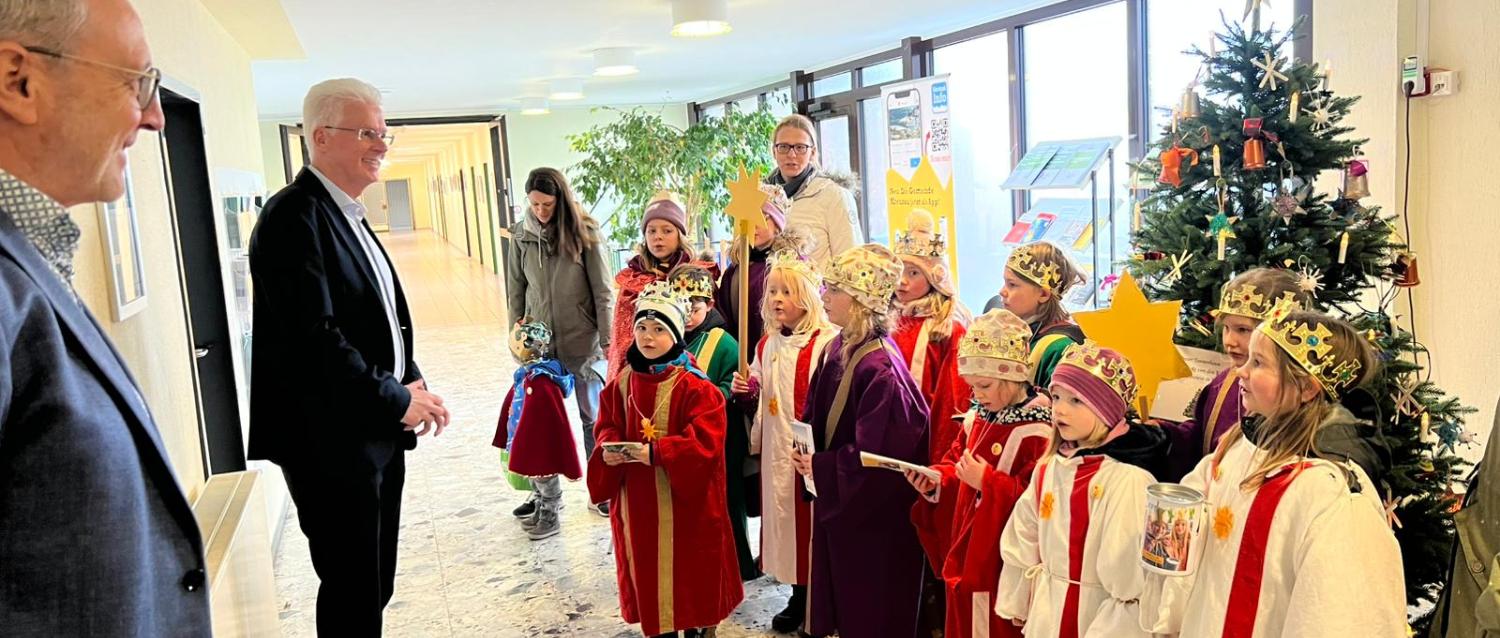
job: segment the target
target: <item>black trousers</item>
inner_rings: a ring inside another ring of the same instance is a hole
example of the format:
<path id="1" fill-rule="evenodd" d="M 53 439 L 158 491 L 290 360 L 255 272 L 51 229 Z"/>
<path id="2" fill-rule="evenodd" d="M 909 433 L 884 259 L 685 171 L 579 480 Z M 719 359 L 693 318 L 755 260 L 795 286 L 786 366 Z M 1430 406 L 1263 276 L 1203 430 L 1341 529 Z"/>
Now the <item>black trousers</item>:
<path id="1" fill-rule="evenodd" d="M 316 618 L 319 636 L 381 636 L 383 611 L 394 591 L 402 490 L 405 476 L 405 451 L 398 449 L 383 466 L 355 470 L 345 466 L 325 466 L 313 463 L 282 466 L 290 494 L 297 508 L 300 526 L 309 542 L 312 563 L 320 580 Z"/>

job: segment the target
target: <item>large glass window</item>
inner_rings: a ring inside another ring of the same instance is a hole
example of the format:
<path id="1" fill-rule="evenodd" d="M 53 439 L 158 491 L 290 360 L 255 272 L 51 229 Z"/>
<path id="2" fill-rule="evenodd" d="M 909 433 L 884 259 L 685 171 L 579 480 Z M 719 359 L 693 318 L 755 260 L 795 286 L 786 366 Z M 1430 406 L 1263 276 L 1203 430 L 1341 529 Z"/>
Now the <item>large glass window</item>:
<path id="1" fill-rule="evenodd" d="M 778 88 L 767 96 L 771 112 L 779 117 L 784 117 L 795 112 L 795 109 L 791 102 L 791 90 L 789 86 Z"/>
<path id="2" fill-rule="evenodd" d="M 1195 46 L 1207 52 L 1214 34 L 1224 30 L 1221 15 L 1235 21 L 1243 16 L 1244 4 L 1243 0 L 1152 0 L 1148 5 L 1148 79 L 1151 110 L 1149 139 L 1156 141 L 1170 126 L 1173 109 L 1178 107 L 1184 92 L 1199 70 L 1201 59 L 1185 52 Z M 1283 31 L 1293 27 L 1295 16 L 1294 1 L 1262 5 L 1261 26 Z M 1290 46 L 1284 55 L 1291 56 Z M 1200 96 L 1207 98 L 1199 89 Z"/>
<path id="3" fill-rule="evenodd" d="M 999 187 L 1011 167 L 1011 152 L 1009 82 L 1007 77 L 1009 36 L 1005 31 L 934 50 L 934 73 L 950 75 L 951 125 L 954 145 L 955 237 L 958 259 L 957 275 L 961 300 L 976 314 L 982 313 L 985 306 L 1003 285 L 1003 265 L 1010 249 L 1001 242 L 1012 225 L 1013 208 L 1011 194 Z M 884 148 L 884 131 L 882 127 L 880 148 Z"/>
<path id="4" fill-rule="evenodd" d="M 878 98 L 860 101 L 862 174 L 858 176 L 861 182 L 861 208 L 867 218 L 868 242 L 890 245 L 886 185 L 886 175 L 889 163 L 887 148 L 887 127 L 882 101 Z"/>
<path id="5" fill-rule="evenodd" d="M 815 80 L 812 86 L 812 95 L 815 97 L 822 97 L 838 93 L 846 92 L 852 89 L 852 73 L 846 72 L 824 78 Z"/>
<path id="6" fill-rule="evenodd" d="M 1053 219 L 1037 221 L 1036 227 L 1048 226 L 1045 238 L 1072 249 L 1075 258 L 1086 271 L 1093 273 L 1096 256 L 1090 239 L 1095 232 L 1100 234 L 1098 262 L 1101 275 L 1111 267 L 1108 235 L 1110 171 L 1114 172 L 1117 219 L 1129 222 L 1124 206 L 1129 148 L 1129 81 L 1126 4 L 1117 2 L 1023 27 L 1027 149 L 1046 141 L 1117 137 L 1113 164 L 1098 171 L 1098 205 L 1102 228 L 1089 229 L 1068 222 L 1091 214 L 1091 188 L 1030 190 L 1030 207 L 1021 221 L 1031 221 L 1031 216 L 1052 213 Z M 1114 225 L 1115 261 L 1128 258 L 1128 223 Z M 1091 288 L 1080 287 L 1068 300 L 1073 307 L 1083 306 Z"/>
<path id="7" fill-rule="evenodd" d="M 849 118 L 845 115 L 837 115 L 817 120 L 820 147 L 819 158 L 821 166 L 828 171 L 847 173 L 851 171 L 850 152 Z"/>
<path id="8" fill-rule="evenodd" d="M 903 79 L 903 65 L 901 59 L 897 58 L 888 61 L 865 67 L 861 69 L 861 85 L 867 87 Z"/>

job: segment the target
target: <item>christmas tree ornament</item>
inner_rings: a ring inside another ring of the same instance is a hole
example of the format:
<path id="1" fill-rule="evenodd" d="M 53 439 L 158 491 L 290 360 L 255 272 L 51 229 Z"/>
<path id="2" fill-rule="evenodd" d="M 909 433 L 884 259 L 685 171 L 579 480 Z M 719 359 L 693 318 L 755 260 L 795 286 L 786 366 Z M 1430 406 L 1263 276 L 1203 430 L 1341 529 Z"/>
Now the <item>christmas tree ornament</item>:
<path id="1" fill-rule="evenodd" d="M 1299 272 L 1298 287 L 1312 297 L 1316 298 L 1318 292 L 1323 289 L 1321 270 L 1309 265 L 1304 265 Z"/>
<path id="2" fill-rule="evenodd" d="M 1410 252 L 1400 252 L 1391 267 L 1396 276 L 1394 283 L 1397 287 L 1408 288 L 1417 286 L 1421 283 L 1417 267 L 1417 259 L 1415 254 Z"/>
<path id="3" fill-rule="evenodd" d="M 1155 397 L 1160 382 L 1190 376 L 1192 372 L 1171 339 L 1177 327 L 1182 305 L 1181 301 L 1149 302 L 1131 274 L 1127 271 L 1118 281 L 1109 309 L 1075 313 L 1074 319 L 1089 338 L 1101 346 L 1116 350 L 1133 365 L 1139 390 L 1136 401 L 1131 404 L 1143 415 L 1150 414 L 1150 403 Z"/>
<path id="4" fill-rule="evenodd" d="M 1193 259 L 1194 255 L 1185 249 L 1180 255 L 1171 256 L 1172 267 L 1168 274 L 1163 278 L 1163 282 L 1169 284 L 1176 280 L 1181 278 L 1183 267 Z"/>
<path id="5" fill-rule="evenodd" d="M 1330 93 L 1330 84 L 1332 72 L 1332 67 L 1331 60 L 1325 60 L 1323 64 L 1318 68 L 1317 77 L 1320 77 L 1319 89 L 1326 93 Z"/>
<path id="6" fill-rule="evenodd" d="M 1190 84 L 1185 90 L 1182 96 L 1179 108 L 1179 112 L 1184 119 L 1191 118 L 1198 118 L 1201 114 L 1201 110 L 1200 99 L 1195 84 Z"/>
<path id="7" fill-rule="evenodd" d="M 1259 84 L 1259 88 L 1274 91 L 1278 88 L 1277 81 L 1285 82 L 1289 80 L 1289 77 L 1279 71 L 1280 60 L 1273 58 L 1271 51 L 1268 50 L 1264 52 L 1264 61 L 1260 60 L 1252 60 L 1252 64 L 1256 67 L 1266 71 Z"/>
<path id="8" fill-rule="evenodd" d="M 1182 182 L 1182 165 L 1184 161 L 1189 162 L 1189 167 L 1197 165 L 1198 161 L 1198 155 L 1197 151 L 1187 148 L 1173 145 L 1173 147 L 1163 150 L 1159 158 L 1162 168 L 1158 181 L 1169 184 L 1175 187 L 1180 186 Z"/>
<path id="9" fill-rule="evenodd" d="M 1259 138 L 1250 138 L 1245 142 L 1243 157 L 1243 167 L 1247 170 L 1259 170 L 1266 168 L 1266 158 L 1264 144 Z"/>
<path id="10" fill-rule="evenodd" d="M 1428 421 L 1422 405 L 1415 395 L 1420 386 L 1420 382 L 1412 375 L 1408 374 L 1401 376 L 1400 380 L 1396 382 L 1397 387 L 1392 393 L 1392 398 L 1396 408 L 1400 414 L 1414 418 L 1422 415 L 1424 424 Z"/>
<path id="11" fill-rule="evenodd" d="M 1214 145 L 1212 149 L 1214 176 L 1217 177 L 1222 177 L 1221 158 L 1221 151 L 1219 145 Z"/>
<path id="12" fill-rule="evenodd" d="M 1317 99 L 1316 105 L 1310 104 L 1311 108 L 1310 115 L 1312 122 L 1310 129 L 1315 132 L 1321 131 L 1331 127 L 1332 117 L 1329 107 L 1329 101 L 1327 98 Z"/>
<path id="13" fill-rule="evenodd" d="M 1337 263 L 1344 264 L 1346 261 L 1347 252 L 1350 240 L 1350 233 L 1346 230 L 1341 235 L 1338 253 Z"/>
<path id="14" fill-rule="evenodd" d="M 1273 201 L 1272 207 L 1286 225 L 1290 225 L 1293 216 L 1307 214 L 1303 205 L 1311 194 L 1313 188 L 1294 174 L 1281 181 L 1279 193 Z"/>
<path id="15" fill-rule="evenodd" d="M 1300 92 L 1293 92 L 1291 96 L 1291 103 L 1288 113 L 1290 122 L 1294 124 L 1297 122 L 1300 110 Z"/>
<path id="16" fill-rule="evenodd" d="M 1228 217 L 1222 209 L 1215 215 L 1207 217 L 1211 223 L 1206 235 L 1216 241 L 1216 249 L 1217 259 L 1222 261 L 1225 257 L 1228 239 L 1236 236 L 1231 228 L 1234 223 L 1238 221 L 1238 217 Z"/>
<path id="17" fill-rule="evenodd" d="M 1457 423 L 1453 421 L 1444 420 L 1436 427 L 1435 431 L 1439 440 L 1439 449 L 1450 454 L 1456 452 L 1456 447 L 1461 441 L 1461 435 L 1462 431 Z"/>
<path id="18" fill-rule="evenodd" d="M 1345 168 L 1342 195 L 1348 199 L 1357 200 L 1369 195 L 1368 180 L 1368 161 L 1363 159 L 1354 159 L 1349 161 Z"/>

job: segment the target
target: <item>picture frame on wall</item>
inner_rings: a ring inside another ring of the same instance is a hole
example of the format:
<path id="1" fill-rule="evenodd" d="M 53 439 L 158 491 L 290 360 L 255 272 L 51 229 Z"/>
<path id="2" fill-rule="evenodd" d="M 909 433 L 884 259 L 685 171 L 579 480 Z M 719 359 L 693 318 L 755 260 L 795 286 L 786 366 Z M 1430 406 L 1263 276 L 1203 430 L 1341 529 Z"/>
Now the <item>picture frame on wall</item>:
<path id="1" fill-rule="evenodd" d="M 127 166 L 125 173 L 125 193 L 119 200 L 96 205 L 100 218 L 101 237 L 103 241 L 107 276 L 111 301 L 110 305 L 114 322 L 122 322 L 145 309 L 147 300 L 144 265 L 141 259 L 140 237 L 131 174 Z"/>

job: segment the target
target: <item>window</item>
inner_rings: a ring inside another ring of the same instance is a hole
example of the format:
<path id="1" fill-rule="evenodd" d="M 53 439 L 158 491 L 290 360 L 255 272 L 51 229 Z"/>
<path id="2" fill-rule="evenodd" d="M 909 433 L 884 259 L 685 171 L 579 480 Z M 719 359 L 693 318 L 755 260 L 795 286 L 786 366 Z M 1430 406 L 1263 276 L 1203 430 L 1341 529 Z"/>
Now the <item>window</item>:
<path id="1" fill-rule="evenodd" d="M 853 88 L 852 83 L 852 74 L 849 72 L 839 73 L 839 74 L 815 80 L 812 86 L 812 95 L 815 97 L 822 97 L 830 95 L 849 91 Z"/>
<path id="2" fill-rule="evenodd" d="M 903 67 L 902 60 L 898 58 L 861 68 L 861 86 L 869 87 L 903 79 Z"/>
<path id="3" fill-rule="evenodd" d="M 725 103 L 721 102 L 702 107 L 699 114 L 700 119 L 706 119 L 711 117 L 718 118 L 722 118 L 725 112 Z"/>
<path id="4" fill-rule="evenodd" d="M 1183 93 L 1198 71 L 1202 59 L 1184 52 L 1195 46 L 1206 51 L 1213 34 L 1223 30 L 1221 16 L 1236 21 L 1244 14 L 1243 0 L 1152 0 L 1148 5 L 1147 27 L 1150 33 L 1147 56 L 1150 105 L 1149 140 L 1157 141 L 1170 126 L 1173 109 L 1179 106 Z M 1295 7 L 1293 1 L 1262 5 L 1261 26 L 1283 31 L 1294 25 Z M 1200 88 L 1200 97 L 1208 100 Z M 1283 55 L 1292 55 L 1288 49 Z"/>
<path id="5" fill-rule="evenodd" d="M 888 170 L 887 129 L 884 109 L 879 98 L 862 100 L 860 104 L 862 172 L 859 176 L 861 193 L 860 202 L 867 222 L 869 242 L 890 245 L 886 188 L 886 174 Z"/>
<path id="6" fill-rule="evenodd" d="M 779 117 L 784 117 L 795 112 L 795 109 L 791 102 L 791 88 L 789 86 L 778 88 L 767 96 L 768 101 L 771 112 Z"/>
<path id="7" fill-rule="evenodd" d="M 1012 224 L 1013 210 L 1011 193 L 999 187 L 1011 167 L 1011 152 L 1009 82 L 1007 77 L 1009 33 L 1001 32 L 934 50 L 934 70 L 936 74 L 949 74 L 954 148 L 954 182 L 956 238 L 958 255 L 957 274 L 962 301 L 978 315 L 1003 285 L 1003 265 L 1010 249 L 1002 243 Z M 885 147 L 881 128 L 881 148 Z"/>
<path id="8" fill-rule="evenodd" d="M 759 96 L 755 95 L 734 102 L 733 110 L 738 113 L 752 113 L 759 109 Z"/>
<path id="9" fill-rule="evenodd" d="M 853 169 L 850 160 L 850 149 L 849 118 L 845 115 L 836 115 L 817 120 L 820 147 L 819 162 L 825 170 L 836 172 L 847 173 Z"/>
<path id="10" fill-rule="evenodd" d="M 1115 148 L 1113 165 L 1102 166 L 1098 174 L 1099 216 L 1103 227 L 1092 230 L 1099 235 L 1100 255 L 1094 255 L 1093 243 L 1083 236 L 1071 244 L 1075 260 L 1087 271 L 1092 272 L 1097 264 L 1101 275 L 1111 267 L 1110 242 L 1103 233 L 1112 227 L 1116 246 L 1114 260 L 1122 260 L 1128 256 L 1129 224 L 1109 224 L 1109 178 L 1113 171 L 1116 197 L 1115 218 L 1128 222 L 1128 211 L 1123 211 L 1128 175 L 1129 135 L 1129 81 L 1126 3 L 1119 2 L 1023 26 L 1026 142 L 1028 150 L 1040 142 L 1117 136 L 1121 141 Z M 1089 211 L 1090 187 L 1078 189 L 1054 189 L 1029 191 L 1030 208 L 1045 200 L 1062 210 Z M 1076 308 L 1084 298 L 1071 296 L 1069 300 Z M 1056 225 L 1064 225 L 1061 213 Z"/>

